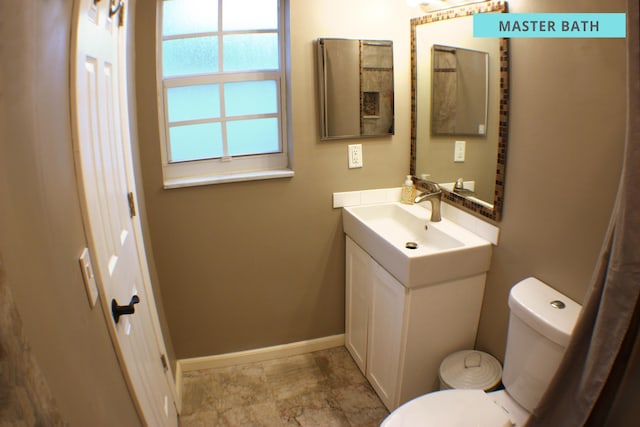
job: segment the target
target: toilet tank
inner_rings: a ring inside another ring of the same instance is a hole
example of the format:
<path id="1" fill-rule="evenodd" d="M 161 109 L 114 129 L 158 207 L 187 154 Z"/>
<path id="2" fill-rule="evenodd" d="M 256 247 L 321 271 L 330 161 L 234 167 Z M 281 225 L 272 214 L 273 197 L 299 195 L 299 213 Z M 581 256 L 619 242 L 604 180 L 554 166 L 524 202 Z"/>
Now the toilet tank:
<path id="1" fill-rule="evenodd" d="M 510 313 L 506 351 L 504 363 L 503 383 L 509 395 L 530 412 L 536 407 L 556 371 L 564 353 L 582 306 L 535 278 L 531 277 L 523 280 L 514 286 L 511 290 L 508 302 Z"/>

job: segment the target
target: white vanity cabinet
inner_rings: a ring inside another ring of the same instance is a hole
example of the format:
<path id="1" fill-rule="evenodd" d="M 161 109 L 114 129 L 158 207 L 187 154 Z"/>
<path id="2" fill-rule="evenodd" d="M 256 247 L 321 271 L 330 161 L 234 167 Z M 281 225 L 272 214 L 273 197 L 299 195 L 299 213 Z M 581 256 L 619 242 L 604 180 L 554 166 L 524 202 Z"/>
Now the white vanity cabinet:
<path id="1" fill-rule="evenodd" d="M 377 263 L 347 236 L 346 251 L 346 325 L 345 344 L 360 369 L 367 378 L 387 407 L 392 406 L 396 396 L 402 334 L 407 289 Z"/>
<path id="2" fill-rule="evenodd" d="M 346 283 L 345 306 L 345 345 L 362 373 L 366 373 L 366 362 L 368 339 L 369 311 L 371 295 L 372 269 L 373 259 L 347 236 L 346 241 Z"/>
<path id="3" fill-rule="evenodd" d="M 404 314 L 407 310 L 406 306 L 408 290 L 372 259 L 371 270 L 372 274 L 370 303 L 368 325 L 367 363 L 366 376 L 369 381 L 387 407 L 393 404 L 397 394 L 397 384 L 399 376 L 403 331 Z"/>
<path id="4" fill-rule="evenodd" d="M 382 267 L 347 235 L 346 240 L 346 292 L 345 345 L 359 367 L 386 406 L 390 411 L 412 398 L 437 389 L 439 384 L 438 371 L 441 360 L 454 351 L 474 348 L 484 286 L 485 274 L 421 288 L 408 288 L 404 286 Z"/>

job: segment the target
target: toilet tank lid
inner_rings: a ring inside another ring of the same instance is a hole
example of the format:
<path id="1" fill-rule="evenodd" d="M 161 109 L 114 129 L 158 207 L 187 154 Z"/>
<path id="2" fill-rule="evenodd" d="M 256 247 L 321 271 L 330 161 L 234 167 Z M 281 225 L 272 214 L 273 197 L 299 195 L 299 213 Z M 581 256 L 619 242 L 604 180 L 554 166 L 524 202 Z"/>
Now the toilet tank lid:
<path id="1" fill-rule="evenodd" d="M 580 305 L 536 278 L 530 277 L 519 282 L 511 289 L 508 303 L 512 314 L 516 316 L 544 336 L 565 348 L 567 344 L 581 310 Z M 557 308 L 558 304 L 564 308 Z M 561 304 L 556 303 L 558 300 Z"/>

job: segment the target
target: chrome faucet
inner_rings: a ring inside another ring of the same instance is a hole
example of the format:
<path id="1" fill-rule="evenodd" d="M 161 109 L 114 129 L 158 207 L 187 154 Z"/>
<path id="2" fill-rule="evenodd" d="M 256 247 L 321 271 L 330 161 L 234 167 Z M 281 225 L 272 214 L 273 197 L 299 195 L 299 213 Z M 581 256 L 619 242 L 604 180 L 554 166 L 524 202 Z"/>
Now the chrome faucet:
<path id="1" fill-rule="evenodd" d="M 414 202 L 417 204 L 427 200 L 431 203 L 431 215 L 430 222 L 437 222 L 441 221 L 441 208 L 442 192 L 438 184 L 434 182 L 430 181 L 421 181 L 426 190 L 415 197 Z"/>

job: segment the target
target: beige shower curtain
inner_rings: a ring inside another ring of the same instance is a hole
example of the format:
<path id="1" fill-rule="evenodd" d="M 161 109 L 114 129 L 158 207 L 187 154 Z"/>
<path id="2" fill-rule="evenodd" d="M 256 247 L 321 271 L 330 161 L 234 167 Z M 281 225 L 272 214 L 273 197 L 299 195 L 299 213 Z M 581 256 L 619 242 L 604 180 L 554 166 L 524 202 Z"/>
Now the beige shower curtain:
<path id="1" fill-rule="evenodd" d="M 628 98 L 625 158 L 616 202 L 609 228 L 590 290 L 566 353 L 557 374 L 526 427 L 629 426 L 640 425 L 640 338 L 639 334 L 640 314 L 640 89 L 639 0 L 628 0 L 627 15 L 628 75 L 627 80 Z"/>

